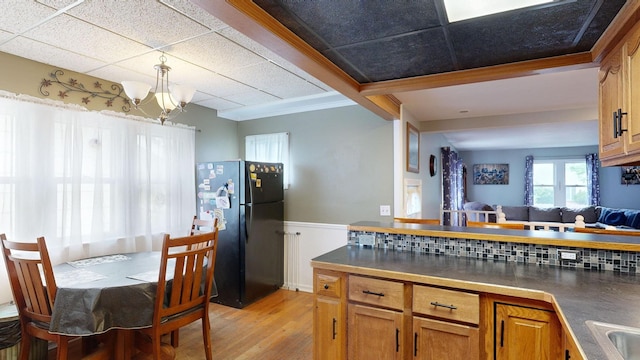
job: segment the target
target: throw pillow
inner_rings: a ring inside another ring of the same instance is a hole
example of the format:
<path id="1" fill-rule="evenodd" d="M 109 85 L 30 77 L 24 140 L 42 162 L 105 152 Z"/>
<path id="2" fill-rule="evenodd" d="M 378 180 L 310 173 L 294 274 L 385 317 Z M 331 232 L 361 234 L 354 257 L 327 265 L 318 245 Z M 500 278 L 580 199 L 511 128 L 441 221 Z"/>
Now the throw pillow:
<path id="1" fill-rule="evenodd" d="M 601 210 L 600 217 L 598 218 L 598 222 L 608 225 L 614 226 L 625 225 L 626 221 L 626 217 L 624 211 L 622 210 L 602 207 Z"/>

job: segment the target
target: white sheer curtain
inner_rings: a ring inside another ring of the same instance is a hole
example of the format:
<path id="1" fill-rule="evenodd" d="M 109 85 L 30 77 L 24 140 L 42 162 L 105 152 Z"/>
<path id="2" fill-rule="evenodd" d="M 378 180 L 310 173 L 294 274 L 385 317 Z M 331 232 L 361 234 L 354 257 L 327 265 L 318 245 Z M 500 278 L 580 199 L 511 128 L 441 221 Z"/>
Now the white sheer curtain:
<path id="1" fill-rule="evenodd" d="M 39 236 L 45 236 L 54 263 L 85 257 L 113 253 L 144 251 L 160 248 L 163 234 L 184 235 L 188 233 L 195 210 L 194 181 L 194 131 L 190 128 L 161 125 L 143 121 L 135 121 L 111 114 L 84 111 L 75 106 L 36 103 L 0 95 L 0 232 L 17 241 L 34 241 Z M 4 273 L 4 266 L 0 266 L 0 273 Z"/>
<path id="2" fill-rule="evenodd" d="M 289 175 L 289 132 L 282 132 L 284 133 L 279 133 L 252 135 L 245 137 L 245 159 L 250 161 L 273 162 L 283 163 L 284 184 L 284 188 L 288 189 L 290 180 Z"/>

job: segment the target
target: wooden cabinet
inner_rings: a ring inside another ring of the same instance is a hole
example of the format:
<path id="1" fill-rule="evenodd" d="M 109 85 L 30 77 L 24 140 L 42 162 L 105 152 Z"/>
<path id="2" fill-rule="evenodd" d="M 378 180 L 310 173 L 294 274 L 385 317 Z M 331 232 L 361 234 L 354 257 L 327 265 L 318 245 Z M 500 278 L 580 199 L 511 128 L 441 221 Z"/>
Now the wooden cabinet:
<path id="1" fill-rule="evenodd" d="M 607 166 L 640 163 L 640 91 L 638 87 L 640 83 L 640 23 L 634 27 L 617 48 L 606 57 L 601 64 L 599 75 L 599 95 L 600 99 L 599 114 L 599 129 L 600 159 L 603 165 Z"/>
<path id="2" fill-rule="evenodd" d="M 582 356 L 570 333 L 563 330 L 551 304 L 544 301 L 487 293 L 478 294 L 464 289 L 454 289 L 428 284 L 419 284 L 406 280 L 377 278 L 314 268 L 314 359 L 350 360 L 367 359 L 397 360 L 401 359 L 438 360 L 456 359 L 531 360 L 583 360 Z"/>
<path id="3" fill-rule="evenodd" d="M 421 285 L 414 285 L 412 306 L 413 314 L 413 355 L 414 359 L 428 360 L 445 359 L 479 359 L 479 328 L 478 330 L 480 304 L 478 294 Z M 474 325 L 459 324 L 459 321 Z"/>
<path id="4" fill-rule="evenodd" d="M 583 360 L 584 358 L 581 353 L 573 338 L 567 331 L 563 331 L 562 339 L 563 345 L 563 353 L 561 359 L 566 360 Z"/>
<path id="5" fill-rule="evenodd" d="M 511 304 L 495 303 L 495 320 L 494 329 L 495 337 L 494 344 L 496 360 L 516 359 L 521 360 L 541 360 L 562 359 L 561 328 L 557 316 L 553 311 Z"/>
<path id="6" fill-rule="evenodd" d="M 414 316 L 413 320 L 414 344 L 413 353 L 414 359 L 424 360 L 467 359 L 479 359 L 479 329 L 475 327 Z"/>
<path id="7" fill-rule="evenodd" d="M 407 335 L 404 329 L 403 313 L 405 300 L 405 283 L 353 275 L 349 275 L 348 289 L 348 359 L 403 359 L 404 341 Z"/>
<path id="8" fill-rule="evenodd" d="M 344 279 L 342 274 L 333 272 L 314 270 L 314 294 L 315 292 L 314 307 L 313 336 L 314 337 L 313 350 L 315 360 L 341 360 L 346 359 L 346 304 L 343 297 L 344 292 Z"/>
<path id="9" fill-rule="evenodd" d="M 403 316 L 402 312 L 349 303 L 348 310 L 348 358 L 355 360 L 375 359 L 386 360 L 403 359 L 403 339 L 405 335 L 403 329 Z"/>

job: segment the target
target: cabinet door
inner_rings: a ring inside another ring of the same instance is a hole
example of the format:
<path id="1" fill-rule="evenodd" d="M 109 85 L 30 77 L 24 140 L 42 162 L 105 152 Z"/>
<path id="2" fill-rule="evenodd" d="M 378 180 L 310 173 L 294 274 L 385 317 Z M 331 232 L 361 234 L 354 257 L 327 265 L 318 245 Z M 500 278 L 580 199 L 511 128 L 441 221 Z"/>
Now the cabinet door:
<path id="1" fill-rule="evenodd" d="M 622 118 L 623 128 L 628 130 L 623 134 L 626 138 L 626 150 L 628 154 L 640 153 L 640 49 L 640 27 L 636 26 L 634 30 L 626 42 L 624 48 L 626 72 L 626 84 L 625 88 L 626 96 L 626 104 L 624 109 L 628 114 Z"/>
<path id="2" fill-rule="evenodd" d="M 625 151 L 623 137 L 615 135 L 614 120 L 613 114 L 619 109 L 623 109 L 623 79 L 622 58 L 621 51 L 616 51 L 612 53 L 602 62 L 599 73 L 599 128 L 600 160 L 607 159 L 623 155 Z"/>
<path id="3" fill-rule="evenodd" d="M 479 359 L 479 332 L 478 328 L 418 317 L 414 317 L 413 321 L 414 341 L 413 348 L 414 359 L 427 360 L 436 360 Z"/>
<path id="4" fill-rule="evenodd" d="M 563 343 L 564 354 L 563 354 L 561 359 L 568 360 L 583 360 L 582 355 L 574 341 L 571 337 L 567 332 L 563 331 L 562 339 Z"/>
<path id="5" fill-rule="evenodd" d="M 313 347 L 315 360 L 325 360 L 344 359 L 344 352 L 346 345 L 344 341 L 345 337 L 345 327 L 341 304 L 338 299 L 316 296 L 315 302 L 314 321 L 314 338 Z"/>
<path id="6" fill-rule="evenodd" d="M 392 359 L 402 359 L 403 350 L 402 317 L 401 312 L 353 304 L 348 304 L 348 358 L 351 360 L 366 360 L 375 359 L 379 360 Z"/>
<path id="7" fill-rule="evenodd" d="M 497 303 L 496 308 L 495 351 L 497 360 L 507 359 L 512 360 L 554 360 L 561 358 L 561 328 L 555 312 L 550 311 Z"/>

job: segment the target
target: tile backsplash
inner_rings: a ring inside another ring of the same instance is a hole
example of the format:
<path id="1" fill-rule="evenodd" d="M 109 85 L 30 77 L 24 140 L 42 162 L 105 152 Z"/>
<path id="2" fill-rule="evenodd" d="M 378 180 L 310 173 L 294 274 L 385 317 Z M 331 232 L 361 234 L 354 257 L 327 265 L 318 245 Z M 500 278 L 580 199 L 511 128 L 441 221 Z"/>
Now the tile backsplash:
<path id="1" fill-rule="evenodd" d="M 637 266 L 637 262 L 640 257 L 640 253 L 636 252 L 560 246 L 527 244 L 497 241 L 466 239 L 398 234 L 393 234 L 350 230 L 348 236 L 348 245 L 361 245 L 360 240 L 361 235 L 365 235 L 365 239 L 370 240 L 372 235 L 375 239 L 375 247 L 397 251 L 408 251 L 418 253 L 465 257 L 490 260 L 576 268 L 600 271 L 611 271 L 634 274 L 640 272 Z M 568 250 L 578 252 L 577 260 L 560 260 L 559 250 Z"/>

